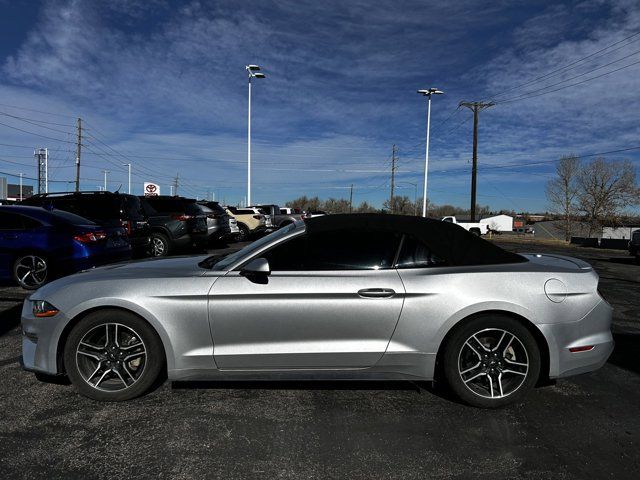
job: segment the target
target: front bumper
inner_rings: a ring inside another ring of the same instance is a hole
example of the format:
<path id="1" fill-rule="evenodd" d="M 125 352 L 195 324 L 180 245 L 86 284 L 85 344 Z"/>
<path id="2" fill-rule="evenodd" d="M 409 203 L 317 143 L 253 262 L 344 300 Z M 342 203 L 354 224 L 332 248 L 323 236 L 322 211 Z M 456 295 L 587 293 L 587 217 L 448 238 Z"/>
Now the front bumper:
<path id="1" fill-rule="evenodd" d="M 63 314 L 60 311 L 56 316 L 47 318 L 38 318 L 34 317 L 31 309 L 31 303 L 28 298 L 23 304 L 22 317 L 22 365 L 25 370 L 53 375 L 61 373 L 58 363 L 57 345 L 65 319 Z"/>
<path id="2" fill-rule="evenodd" d="M 612 307 L 602 299 L 592 310 L 579 321 L 567 323 L 543 324 L 539 326 L 549 345 L 550 369 L 549 378 L 561 378 L 593 371 L 598 369 L 604 365 L 612 352 L 614 347 L 614 341 L 611 333 Z M 590 351 L 570 352 L 571 347 L 594 346 Z"/>

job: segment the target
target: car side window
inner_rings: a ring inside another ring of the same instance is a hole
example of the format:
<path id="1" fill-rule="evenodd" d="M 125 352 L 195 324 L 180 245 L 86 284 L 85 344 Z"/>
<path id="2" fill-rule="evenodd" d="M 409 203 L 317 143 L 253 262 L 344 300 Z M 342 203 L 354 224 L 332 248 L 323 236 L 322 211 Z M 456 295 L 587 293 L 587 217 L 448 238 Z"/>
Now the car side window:
<path id="1" fill-rule="evenodd" d="M 22 230 L 26 227 L 24 227 L 23 216 L 15 214 L 6 212 L 0 212 L 0 230 Z"/>
<path id="2" fill-rule="evenodd" d="M 307 248 L 307 266 L 309 270 L 374 270 L 392 268 L 394 259 L 399 246 L 401 235 L 390 231 L 379 231 L 341 230 L 335 231 L 319 232 L 309 236 Z"/>
<path id="3" fill-rule="evenodd" d="M 398 249 L 401 235 L 393 232 L 381 231 L 364 232 L 360 231 L 341 230 L 337 232 L 319 232 L 312 235 L 302 235 L 278 245 L 259 256 L 268 259 L 271 271 L 315 271 L 338 270 L 373 270 L 393 268 L 393 261 Z"/>
<path id="4" fill-rule="evenodd" d="M 268 260 L 271 271 L 297 271 L 306 270 L 306 235 L 300 235 L 292 239 L 279 244 L 259 256 Z"/>
<path id="5" fill-rule="evenodd" d="M 437 255 L 426 245 L 412 236 L 405 235 L 401 250 L 396 263 L 396 268 L 402 269 L 413 268 L 423 268 L 441 266 L 447 266 L 447 261 Z"/>

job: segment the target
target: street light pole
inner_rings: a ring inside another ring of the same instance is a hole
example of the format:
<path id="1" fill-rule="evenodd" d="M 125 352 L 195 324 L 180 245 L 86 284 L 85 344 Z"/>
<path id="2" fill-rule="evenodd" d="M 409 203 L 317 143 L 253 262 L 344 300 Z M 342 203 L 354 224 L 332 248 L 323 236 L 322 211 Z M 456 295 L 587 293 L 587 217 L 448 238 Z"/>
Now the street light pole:
<path id="1" fill-rule="evenodd" d="M 423 191 L 423 203 L 422 216 L 426 218 L 427 202 L 427 192 L 428 172 L 429 154 L 430 132 L 430 118 L 431 100 L 431 96 L 435 94 L 443 94 L 444 92 L 439 90 L 436 88 L 430 88 L 427 90 L 419 90 L 416 92 L 428 98 L 427 115 L 426 143 L 425 158 L 424 186 Z"/>
<path id="2" fill-rule="evenodd" d="M 131 194 L 131 164 L 129 163 L 125 164 L 122 165 L 129 167 L 128 168 L 128 194 Z"/>
<path id="3" fill-rule="evenodd" d="M 251 203 L 251 114 L 252 78 L 265 78 L 264 74 L 259 72 L 261 68 L 257 65 L 247 65 L 246 69 L 248 73 L 248 120 L 247 143 L 247 202 L 249 206 Z"/>

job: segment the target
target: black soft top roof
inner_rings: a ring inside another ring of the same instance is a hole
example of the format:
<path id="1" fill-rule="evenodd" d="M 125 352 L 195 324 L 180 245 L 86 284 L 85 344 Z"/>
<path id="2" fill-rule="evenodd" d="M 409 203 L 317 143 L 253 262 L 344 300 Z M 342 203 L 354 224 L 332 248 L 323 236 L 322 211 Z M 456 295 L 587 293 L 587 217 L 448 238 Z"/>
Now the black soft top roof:
<path id="1" fill-rule="evenodd" d="M 483 265 L 526 262 L 525 258 L 517 254 L 509 252 L 467 231 L 462 227 L 451 223 L 432 219 L 418 217 L 383 214 L 337 214 L 310 218 L 305 220 L 307 235 L 322 232 L 340 230 L 358 230 L 362 231 L 383 230 L 392 231 L 411 235 L 420 240 L 439 256 L 445 259 L 453 266 L 472 265 Z"/>

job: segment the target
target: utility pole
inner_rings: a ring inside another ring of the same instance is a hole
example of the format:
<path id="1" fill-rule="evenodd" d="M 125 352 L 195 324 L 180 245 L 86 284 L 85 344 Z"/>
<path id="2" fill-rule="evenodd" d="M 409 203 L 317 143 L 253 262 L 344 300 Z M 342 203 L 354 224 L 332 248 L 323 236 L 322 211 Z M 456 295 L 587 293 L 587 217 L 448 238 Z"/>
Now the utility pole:
<path id="1" fill-rule="evenodd" d="M 48 148 L 45 148 L 45 161 L 44 165 L 45 179 L 45 193 L 48 193 Z"/>
<path id="2" fill-rule="evenodd" d="M 471 201 L 470 210 L 471 222 L 475 222 L 476 212 L 476 202 L 477 180 L 477 155 L 479 111 L 494 106 L 494 102 L 464 102 L 464 101 L 459 104 L 460 107 L 466 107 L 473 111 L 474 118 L 473 137 L 473 153 L 472 168 L 471 191 Z"/>
<path id="3" fill-rule="evenodd" d="M 179 173 L 177 173 L 175 178 L 174 180 L 173 191 L 173 195 L 175 195 L 177 196 L 179 181 Z"/>
<path id="4" fill-rule="evenodd" d="M 394 206 L 395 201 L 394 196 L 395 181 L 396 165 L 396 157 L 397 149 L 395 143 L 392 148 L 391 169 L 391 176 L 390 195 L 390 199 L 389 206 L 391 214 L 393 214 L 395 209 L 395 204 Z"/>
<path id="5" fill-rule="evenodd" d="M 353 184 L 351 184 L 350 191 L 349 208 L 349 212 L 352 213 L 352 209 L 353 191 Z"/>
<path id="6" fill-rule="evenodd" d="M 19 173 L 20 181 L 19 186 L 20 190 L 19 195 L 20 193 L 20 201 L 24 200 L 23 199 L 23 173 Z"/>
<path id="7" fill-rule="evenodd" d="M 47 157 L 48 153 L 47 149 L 41 148 L 34 151 L 34 157 L 36 158 L 38 167 L 38 179 L 37 194 L 47 193 L 48 189 L 48 172 Z"/>
<path id="8" fill-rule="evenodd" d="M 77 193 L 80 189 L 80 163 L 81 159 L 82 131 L 82 122 L 81 118 L 77 118 L 77 137 L 76 160 L 76 181 L 75 190 Z"/>

